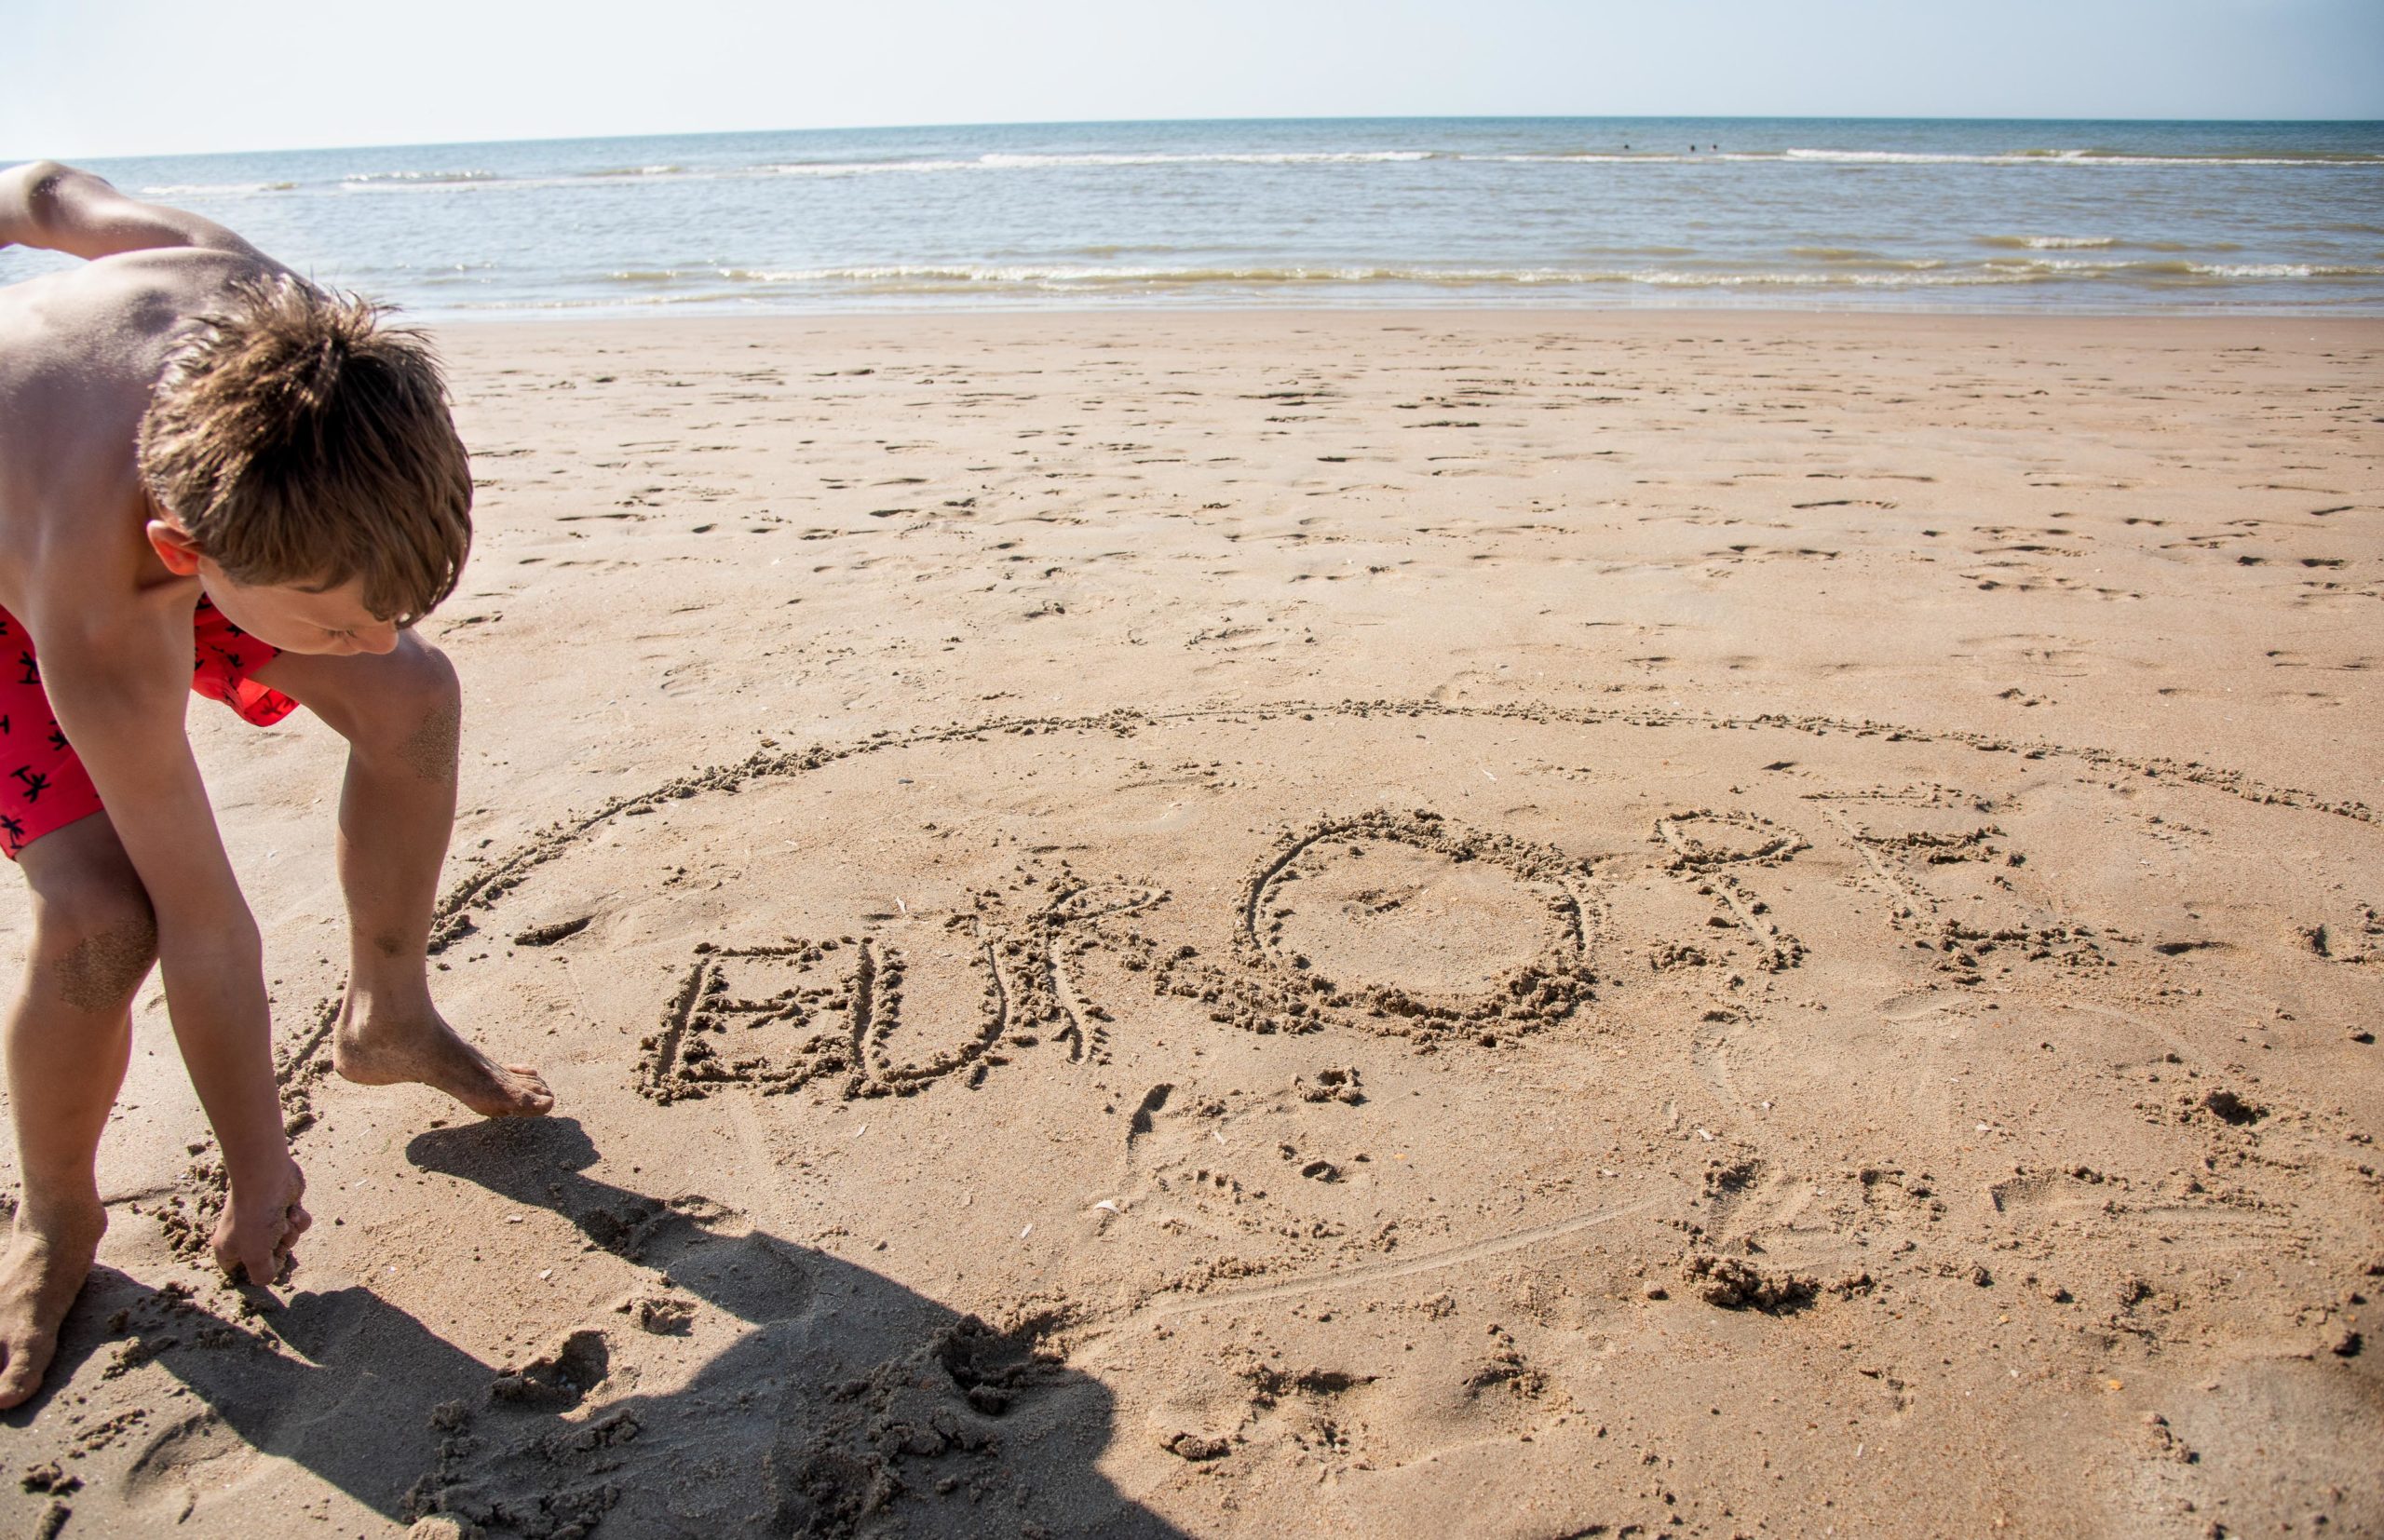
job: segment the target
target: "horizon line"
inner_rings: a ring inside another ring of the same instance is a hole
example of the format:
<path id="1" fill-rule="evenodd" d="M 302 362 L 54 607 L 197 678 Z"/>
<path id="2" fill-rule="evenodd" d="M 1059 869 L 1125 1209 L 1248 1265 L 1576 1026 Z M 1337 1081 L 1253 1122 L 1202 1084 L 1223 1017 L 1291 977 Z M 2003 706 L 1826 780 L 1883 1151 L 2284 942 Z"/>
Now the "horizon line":
<path id="1" fill-rule="evenodd" d="M 2276 125 L 2384 128 L 2384 118 L 2301 117 L 2011 116 L 1998 115 L 1767 114 L 1583 115 L 1576 114 L 1404 115 L 1245 115 L 1184 118 L 1017 119 L 778 128 L 725 128 L 327 144 L 303 144 L 230 149 L 32 155 L 0 155 L 0 167 L 39 159 L 79 160 L 172 159 L 284 154 L 332 154 L 372 150 L 473 148 L 515 145 L 586 143 L 617 140 L 667 140 L 762 135 L 884 133 L 987 128 L 1071 128 L 1240 124 L 1603 123 L 1763 122 L 2067 125 Z"/>

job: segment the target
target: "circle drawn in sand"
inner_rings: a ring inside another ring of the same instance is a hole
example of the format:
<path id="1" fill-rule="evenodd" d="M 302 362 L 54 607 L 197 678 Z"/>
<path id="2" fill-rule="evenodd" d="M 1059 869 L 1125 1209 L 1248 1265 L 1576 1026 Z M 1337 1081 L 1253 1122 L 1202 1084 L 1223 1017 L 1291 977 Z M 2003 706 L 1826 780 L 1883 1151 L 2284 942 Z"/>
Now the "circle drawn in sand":
<path id="1" fill-rule="evenodd" d="M 1376 812 L 1314 824 L 1281 840 L 1248 879 L 1237 909 L 1236 953 L 1247 969 L 1239 1024 L 1294 1030 L 1331 1016 L 1406 1036 L 1420 1031 L 1524 1031 L 1564 1018 L 1589 996 L 1588 928 L 1592 912 L 1587 862 L 1512 836 L 1458 826 L 1435 812 Z"/>

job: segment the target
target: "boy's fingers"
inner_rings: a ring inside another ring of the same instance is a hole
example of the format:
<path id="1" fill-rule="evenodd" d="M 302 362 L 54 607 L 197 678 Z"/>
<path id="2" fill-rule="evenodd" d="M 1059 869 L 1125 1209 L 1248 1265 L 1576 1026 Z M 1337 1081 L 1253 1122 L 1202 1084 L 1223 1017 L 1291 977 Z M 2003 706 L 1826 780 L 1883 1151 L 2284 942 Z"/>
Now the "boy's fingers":
<path id="1" fill-rule="evenodd" d="M 313 1222 L 310 1214 L 298 1203 L 293 1201 L 286 1211 L 289 1224 L 288 1237 L 291 1240 L 310 1228 Z"/>

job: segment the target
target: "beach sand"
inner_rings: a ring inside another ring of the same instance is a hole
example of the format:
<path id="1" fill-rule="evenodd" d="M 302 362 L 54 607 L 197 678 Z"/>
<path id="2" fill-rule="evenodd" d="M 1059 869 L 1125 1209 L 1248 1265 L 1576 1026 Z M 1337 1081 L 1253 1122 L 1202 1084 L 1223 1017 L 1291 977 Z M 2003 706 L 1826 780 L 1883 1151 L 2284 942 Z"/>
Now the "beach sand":
<path id="1" fill-rule="evenodd" d="M 88 1535 L 446 1534 L 1787 1535 L 2384 1533 L 2383 1284 L 2384 966 L 2384 323 L 2348 319 L 1280 313 L 870 317 L 460 327 L 442 334 L 481 488 L 479 548 L 461 592 L 424 627 L 461 668 L 469 717 L 437 977 L 449 1015 L 502 1059 L 540 1062 L 560 1098 L 548 1121 L 483 1126 L 420 1088 L 359 1089 L 330 1077 L 324 1033 L 345 945 L 330 852 L 340 750 L 318 723 L 259 733 L 198 702 L 192 731 L 267 946 L 289 1105 L 318 1223 L 280 1309 L 248 1310 L 194 1250 L 220 1185 L 154 982 L 101 1171 L 115 1223 L 42 1398 L 1 1428 L 0 1524 Z M 7 884 L 0 929 L 22 945 L 25 900 Z"/>

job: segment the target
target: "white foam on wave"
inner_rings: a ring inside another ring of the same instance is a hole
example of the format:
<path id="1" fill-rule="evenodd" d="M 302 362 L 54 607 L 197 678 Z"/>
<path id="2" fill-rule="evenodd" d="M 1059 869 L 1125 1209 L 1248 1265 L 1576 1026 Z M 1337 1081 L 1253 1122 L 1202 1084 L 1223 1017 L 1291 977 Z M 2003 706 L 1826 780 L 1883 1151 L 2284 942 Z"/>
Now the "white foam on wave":
<path id="1" fill-rule="evenodd" d="M 856 288 L 898 291 L 945 291 L 1031 289 L 1056 291 L 1132 288 L 1280 287 L 1309 285 L 1402 285 L 1442 288 L 1556 287 L 1630 284 L 1666 288 L 1952 287 L 2026 283 L 2056 276 L 2054 263 L 2012 263 L 1948 273 L 1933 264 L 1915 263 L 1887 271 L 1725 272 L 1670 269 L 1448 268 L 1393 266 L 1271 266 L 1185 267 L 1069 264 L 882 264 L 779 269 L 739 267 L 620 271 L 608 275 L 612 281 L 648 288 L 735 286 Z"/>
<path id="2" fill-rule="evenodd" d="M 1981 243 L 1989 246 L 2044 250 L 2094 250 L 2110 248 L 2119 244 L 2117 237 L 2105 236 L 1993 236 L 1981 237 Z"/>
<path id="3" fill-rule="evenodd" d="M 2052 273 L 2098 273 L 2114 271 L 2138 265 L 2122 260 L 2101 260 L 2082 258 L 1988 259 L 1984 265 L 1991 270 Z"/>
<path id="4" fill-rule="evenodd" d="M 1994 165 L 2072 162 L 2085 158 L 2086 152 L 1966 154 L 1807 148 L 1785 148 L 1779 158 L 1790 161 L 1838 164 Z M 1740 158 L 1755 159 L 1769 157 L 1748 155 Z"/>
<path id="5" fill-rule="evenodd" d="M 345 190 L 418 191 L 497 185 L 515 190 L 585 184 L 794 177 L 830 180 L 890 175 L 1213 166 L 1223 167 L 1399 165 L 1433 161 L 1550 167 L 1719 163 L 1826 166 L 1902 165 L 2176 167 L 2384 167 L 2384 156 L 2147 156 L 2069 150 L 1967 154 L 1795 147 L 1781 151 L 1474 153 L 1438 149 L 1205 152 L 992 152 L 971 156 L 931 156 L 903 159 L 798 161 L 698 168 L 667 163 L 513 176 L 484 169 L 428 169 L 351 172 L 337 183 Z M 156 196 L 224 196 L 291 189 L 295 183 L 183 185 L 146 190 Z M 2104 237 L 2018 237 L 2025 245 L 2089 244 Z"/>
<path id="6" fill-rule="evenodd" d="M 1626 151 L 1535 154 L 1460 155 L 1452 157 L 1459 160 L 1529 165 L 1604 164 L 1666 164 L 1698 160 L 1749 158 L 1726 155 L 1692 155 L 1677 153 L 1639 152 Z"/>
<path id="7" fill-rule="evenodd" d="M 2211 263 L 2174 260 L 2143 261 L 2110 259 L 2038 257 L 1987 260 L 1984 266 L 1998 271 L 2038 273 L 2067 277 L 2113 277 L 2154 279 L 2186 277 L 2241 279 L 2294 279 L 2337 277 L 2364 277 L 2384 276 L 2384 267 L 2300 263 Z"/>
<path id="8" fill-rule="evenodd" d="M 1417 150 L 1317 152 L 986 154 L 977 163 L 991 169 L 1030 169 L 1067 167 L 1110 167 L 1205 164 L 1232 165 L 1280 165 L 1404 163 L 1434 159 L 1439 152 Z"/>
<path id="9" fill-rule="evenodd" d="M 978 161 L 956 159 L 925 159 L 921 160 L 858 162 L 815 162 L 771 164 L 757 168 L 758 174 L 833 178 L 891 173 L 928 173 L 980 169 Z"/>
<path id="10" fill-rule="evenodd" d="M 2357 155 L 2287 156 L 2213 155 L 2150 155 L 2096 152 L 2085 149 L 2026 151 L 1976 154 L 1788 148 L 1777 158 L 1808 163 L 1862 165 L 1877 164 L 2083 167 L 2295 167 L 2356 169 L 2384 168 L 2384 156 Z M 1765 159 L 1764 155 L 1743 155 L 1736 158 Z"/>
<path id="11" fill-rule="evenodd" d="M 2287 278 L 2371 277 L 2384 276 L 2384 267 L 2301 263 L 2186 263 L 2187 268 L 2197 275 L 2228 278 Z"/>
<path id="12" fill-rule="evenodd" d="M 223 183 L 191 183 L 145 186 L 138 189 L 142 197 L 237 196 L 292 190 L 298 183 L 289 181 Z"/>
<path id="13" fill-rule="evenodd" d="M 1440 152 L 1417 150 L 1338 152 L 1135 153 L 1123 152 L 1021 153 L 994 152 L 968 158 L 928 158 L 905 160 L 771 163 L 758 169 L 767 174 L 832 178 L 885 174 L 1115 168 L 1190 165 L 1308 165 L 1416 162 L 1439 157 Z"/>
<path id="14" fill-rule="evenodd" d="M 413 189 L 434 190 L 444 186 L 494 182 L 508 180 L 496 171 L 477 169 L 419 169 L 348 173 L 341 179 L 341 185 L 351 190 L 386 190 Z"/>

